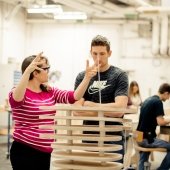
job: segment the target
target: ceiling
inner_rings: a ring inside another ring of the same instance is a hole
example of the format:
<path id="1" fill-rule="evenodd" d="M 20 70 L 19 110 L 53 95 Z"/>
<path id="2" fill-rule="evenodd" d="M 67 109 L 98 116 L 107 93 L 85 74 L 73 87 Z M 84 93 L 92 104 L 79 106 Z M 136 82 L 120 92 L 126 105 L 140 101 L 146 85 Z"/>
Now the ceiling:
<path id="1" fill-rule="evenodd" d="M 87 14 L 88 20 L 126 20 L 137 20 L 141 18 L 139 14 L 136 10 L 137 7 L 142 6 L 156 5 L 160 5 L 161 1 L 162 0 L 19 0 L 0 0 L 6 2 L 6 3 L 10 3 L 15 5 L 15 7 L 20 7 L 25 9 L 29 7 L 32 4 L 47 5 L 54 4 L 61 5 L 63 9 L 64 12 L 73 11 L 84 12 Z M 27 14 L 27 19 L 30 20 L 44 19 L 47 20 L 53 19 L 53 15 L 51 14 Z"/>

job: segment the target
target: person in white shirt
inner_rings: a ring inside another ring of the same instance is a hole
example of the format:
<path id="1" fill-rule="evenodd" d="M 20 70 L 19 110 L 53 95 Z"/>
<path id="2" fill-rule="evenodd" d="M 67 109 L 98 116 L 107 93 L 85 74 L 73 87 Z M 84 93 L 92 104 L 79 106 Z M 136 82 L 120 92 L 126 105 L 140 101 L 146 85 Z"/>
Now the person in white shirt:
<path id="1" fill-rule="evenodd" d="M 138 83 L 136 81 L 132 81 L 130 84 L 129 90 L 128 101 L 128 107 L 130 108 L 134 108 L 138 109 L 138 108 L 142 103 L 141 95 L 140 92 Z"/>

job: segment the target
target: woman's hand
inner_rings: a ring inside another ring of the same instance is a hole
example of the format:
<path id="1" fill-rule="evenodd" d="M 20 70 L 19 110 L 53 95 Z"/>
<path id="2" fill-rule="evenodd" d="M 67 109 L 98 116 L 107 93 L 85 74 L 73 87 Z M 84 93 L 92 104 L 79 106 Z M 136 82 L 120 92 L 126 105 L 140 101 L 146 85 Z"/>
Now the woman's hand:
<path id="1" fill-rule="evenodd" d="M 44 52 L 39 53 L 31 63 L 26 69 L 25 72 L 29 73 L 30 75 L 33 71 L 38 70 L 42 71 L 43 70 L 39 67 L 38 66 L 38 65 L 42 65 L 44 62 L 45 61 L 41 60 L 41 57 L 43 53 Z"/>

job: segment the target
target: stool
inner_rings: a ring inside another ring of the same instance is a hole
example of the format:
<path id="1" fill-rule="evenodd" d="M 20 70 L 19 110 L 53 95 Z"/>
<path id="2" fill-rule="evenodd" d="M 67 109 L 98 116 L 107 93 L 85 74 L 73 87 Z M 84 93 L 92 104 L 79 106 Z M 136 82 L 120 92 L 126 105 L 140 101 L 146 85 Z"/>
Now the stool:
<path id="1" fill-rule="evenodd" d="M 145 152 L 150 152 L 151 154 L 151 156 L 153 156 L 152 153 L 156 151 L 159 152 L 167 152 L 167 149 L 165 148 L 147 148 L 139 146 L 135 140 L 134 141 L 134 147 L 136 154 L 135 154 L 137 159 L 136 163 L 136 165 L 138 161 L 139 163 L 140 156 L 139 158 L 139 153 L 140 151 Z M 144 169 L 149 170 L 150 170 L 150 168 L 151 164 L 149 162 L 145 162 L 144 165 L 147 167 Z"/>

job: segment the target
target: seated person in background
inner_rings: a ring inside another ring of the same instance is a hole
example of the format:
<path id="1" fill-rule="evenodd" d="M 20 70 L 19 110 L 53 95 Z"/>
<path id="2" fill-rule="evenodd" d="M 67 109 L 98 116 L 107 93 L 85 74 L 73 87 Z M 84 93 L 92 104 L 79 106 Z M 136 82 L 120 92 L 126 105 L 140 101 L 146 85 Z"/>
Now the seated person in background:
<path id="1" fill-rule="evenodd" d="M 143 134 L 143 140 L 142 142 L 138 142 L 139 146 L 144 147 L 162 148 L 166 148 L 167 149 L 167 153 L 160 166 L 157 170 L 168 170 L 170 167 L 170 143 L 160 139 L 156 138 L 156 127 L 170 123 L 170 119 L 166 118 L 164 118 L 164 112 L 162 100 L 163 102 L 170 98 L 170 84 L 164 83 L 159 87 L 158 94 L 150 97 L 145 100 L 142 104 L 140 111 L 139 124 L 138 122 L 137 131 L 138 131 Z M 144 170 L 144 162 L 147 162 L 149 158 L 150 152 L 140 152 L 139 170 Z"/>
<path id="2" fill-rule="evenodd" d="M 139 107 L 142 103 L 142 101 L 139 88 L 138 83 L 136 81 L 132 81 L 130 84 L 129 90 L 128 103 L 128 107 L 131 108 L 135 108 L 135 109 Z"/>

